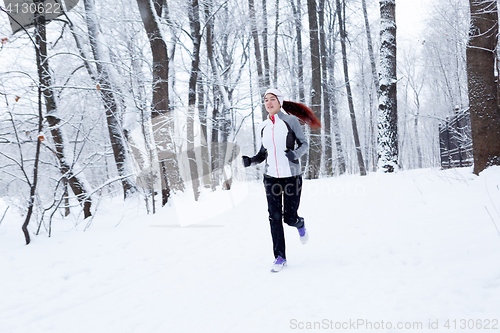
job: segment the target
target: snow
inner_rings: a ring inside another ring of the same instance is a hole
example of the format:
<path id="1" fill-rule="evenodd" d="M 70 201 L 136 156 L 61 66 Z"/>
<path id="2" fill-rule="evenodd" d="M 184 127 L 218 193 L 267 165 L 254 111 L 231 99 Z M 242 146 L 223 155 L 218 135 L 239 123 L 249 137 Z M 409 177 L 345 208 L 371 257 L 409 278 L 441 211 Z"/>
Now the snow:
<path id="1" fill-rule="evenodd" d="M 392 332 L 413 331 L 394 328 L 399 324 L 422 323 L 423 332 L 437 322 L 441 331 L 452 332 L 459 331 L 460 320 L 500 320 L 500 235 L 496 228 L 500 226 L 500 167 L 491 167 L 476 177 L 470 168 L 443 171 L 432 169 L 401 171 L 393 174 L 375 173 L 362 177 L 352 175 L 304 182 L 300 213 L 305 218 L 310 237 L 309 244 L 302 245 L 296 230 L 286 226 L 288 267 L 278 273 L 269 272 L 273 261 L 265 195 L 261 181 L 236 182 L 232 191 L 203 192 L 199 203 L 194 203 L 188 193 L 176 196 L 170 206 L 162 208 L 154 215 L 146 215 L 143 202 L 132 199 L 125 202 L 102 200 L 91 224 L 78 218 L 54 220 L 52 237 L 34 236 L 32 244 L 25 246 L 21 228 L 22 218 L 11 208 L 0 226 L 0 333 L 38 332 L 105 333 L 144 332 L 291 332 L 315 327 L 320 331 L 355 324 L 368 331 Z M 6 209 L 8 201 L 5 197 L 0 203 L 0 214 Z M 443 327 L 449 318 L 451 329 Z"/>

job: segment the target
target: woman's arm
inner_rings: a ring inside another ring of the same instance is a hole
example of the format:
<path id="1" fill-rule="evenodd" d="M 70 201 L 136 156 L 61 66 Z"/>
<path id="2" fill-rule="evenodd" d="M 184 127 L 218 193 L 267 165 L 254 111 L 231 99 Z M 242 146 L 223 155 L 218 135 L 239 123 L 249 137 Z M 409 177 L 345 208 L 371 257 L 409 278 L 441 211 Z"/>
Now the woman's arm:
<path id="1" fill-rule="evenodd" d="M 266 150 L 262 144 L 261 147 L 258 153 L 254 156 L 250 158 L 251 157 L 246 156 L 242 156 L 244 166 L 247 167 L 253 164 L 258 164 L 264 161 L 267 157 L 267 148 Z"/>

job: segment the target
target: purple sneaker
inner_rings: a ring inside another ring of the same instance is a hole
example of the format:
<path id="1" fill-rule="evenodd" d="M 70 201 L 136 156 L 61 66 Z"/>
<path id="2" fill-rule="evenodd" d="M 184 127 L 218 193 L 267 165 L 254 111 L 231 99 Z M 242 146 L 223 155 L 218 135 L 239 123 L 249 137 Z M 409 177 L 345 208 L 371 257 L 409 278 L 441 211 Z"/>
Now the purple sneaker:
<path id="1" fill-rule="evenodd" d="M 271 270 L 271 272 L 278 272 L 282 270 L 287 264 L 285 259 L 280 256 L 278 256 L 275 260 Z"/>
<path id="2" fill-rule="evenodd" d="M 306 230 L 305 225 L 301 228 L 298 228 L 298 230 L 302 244 L 306 244 L 307 243 L 309 239 L 309 235 Z"/>

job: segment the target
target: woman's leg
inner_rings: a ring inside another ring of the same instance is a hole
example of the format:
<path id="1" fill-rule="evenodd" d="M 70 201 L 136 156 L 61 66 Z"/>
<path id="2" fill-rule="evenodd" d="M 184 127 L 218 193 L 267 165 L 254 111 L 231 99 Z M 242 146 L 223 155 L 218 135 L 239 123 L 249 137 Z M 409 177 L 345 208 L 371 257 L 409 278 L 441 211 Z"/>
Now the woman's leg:
<path id="1" fill-rule="evenodd" d="M 264 176 L 264 183 L 267 197 L 269 217 L 273 246 L 273 250 L 275 258 L 279 256 L 286 259 L 285 250 L 285 243 L 283 226 L 282 221 L 282 201 L 283 187 L 279 178 Z"/>
<path id="2" fill-rule="evenodd" d="M 304 224 L 304 219 L 298 216 L 297 212 L 299 207 L 301 195 L 302 185 L 302 176 L 300 175 L 294 177 L 286 178 L 286 183 L 283 188 L 284 192 L 283 194 L 284 198 L 284 222 L 289 225 L 293 227 L 302 228 Z"/>

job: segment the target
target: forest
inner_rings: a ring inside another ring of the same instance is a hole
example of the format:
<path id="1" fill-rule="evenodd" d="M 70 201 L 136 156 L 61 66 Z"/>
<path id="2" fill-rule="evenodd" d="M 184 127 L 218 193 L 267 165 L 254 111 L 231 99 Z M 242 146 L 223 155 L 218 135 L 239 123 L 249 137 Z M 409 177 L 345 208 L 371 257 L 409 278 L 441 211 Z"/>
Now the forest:
<path id="1" fill-rule="evenodd" d="M 496 0 L 447 0 L 418 2 L 421 29 L 413 36 L 398 34 L 398 7 L 409 4 L 398 0 L 186 0 L 63 0 L 4 0 L 0 14 L 0 197 L 23 215 L 22 228 L 28 245 L 33 234 L 50 234 L 53 216 L 75 214 L 85 220 L 93 215 L 103 197 L 123 198 L 140 197 L 150 214 L 167 204 L 176 193 L 190 192 L 197 201 L 202 190 L 229 191 L 234 181 L 248 176 L 241 169 L 241 154 L 254 155 L 259 145 L 258 125 L 267 115 L 262 103 L 264 91 L 271 86 L 280 89 L 289 100 L 307 104 L 322 122 L 322 129 L 304 128 L 311 148 L 303 161 L 305 179 L 318 179 L 343 175 L 441 167 L 440 129 L 461 111 L 470 114 L 470 123 L 462 141 L 472 144 L 474 174 L 500 162 L 500 126 L 498 102 L 498 5 Z M 44 17 L 39 4 L 61 5 L 61 13 L 55 17 Z M 35 5 L 26 7 L 25 17 L 34 9 L 32 22 L 18 24 L 15 14 L 23 10 L 23 2 Z M 261 169 L 251 176 L 259 177 Z"/>

